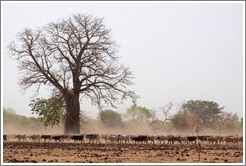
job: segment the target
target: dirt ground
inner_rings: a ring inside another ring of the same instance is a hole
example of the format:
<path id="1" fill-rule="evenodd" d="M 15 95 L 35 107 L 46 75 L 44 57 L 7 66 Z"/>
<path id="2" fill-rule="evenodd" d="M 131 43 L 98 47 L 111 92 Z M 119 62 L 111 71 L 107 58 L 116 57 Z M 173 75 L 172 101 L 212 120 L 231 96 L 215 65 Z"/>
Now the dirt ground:
<path id="1" fill-rule="evenodd" d="M 143 144 L 136 144 L 132 143 L 124 144 L 111 144 L 101 143 L 97 144 L 81 143 L 74 143 L 70 142 L 60 143 L 50 142 L 46 143 L 22 142 L 3 142 L 3 162 L 6 163 L 243 163 L 243 145 L 227 145 L 221 144 L 217 145 L 201 144 L 200 162 L 199 159 L 196 145 L 177 145 Z"/>

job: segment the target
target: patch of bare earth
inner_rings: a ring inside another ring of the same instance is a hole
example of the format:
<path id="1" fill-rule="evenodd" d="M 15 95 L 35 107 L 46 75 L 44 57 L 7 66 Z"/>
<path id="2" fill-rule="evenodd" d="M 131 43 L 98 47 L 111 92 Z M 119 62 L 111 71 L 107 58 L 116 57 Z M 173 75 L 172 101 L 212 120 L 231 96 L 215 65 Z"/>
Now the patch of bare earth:
<path id="1" fill-rule="evenodd" d="M 149 144 L 136 144 L 132 143 L 128 144 L 110 144 L 102 143 L 98 144 L 80 143 L 74 143 L 70 142 L 62 143 L 48 142 L 50 143 L 16 142 L 3 142 L 3 162 L 6 163 L 73 163 L 199 163 L 197 162 L 206 163 L 243 163 L 243 145 L 226 145 L 222 144 L 216 145 L 203 144 L 201 148 L 200 161 L 198 160 L 197 145 L 171 145 Z"/>

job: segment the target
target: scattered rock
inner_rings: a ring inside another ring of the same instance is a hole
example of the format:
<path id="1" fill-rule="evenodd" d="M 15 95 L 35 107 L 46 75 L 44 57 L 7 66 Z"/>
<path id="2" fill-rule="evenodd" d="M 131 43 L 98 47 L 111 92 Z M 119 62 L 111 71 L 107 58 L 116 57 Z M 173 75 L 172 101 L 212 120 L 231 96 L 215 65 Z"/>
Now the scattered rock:
<path id="1" fill-rule="evenodd" d="M 228 162 L 228 159 L 224 159 L 224 162 Z"/>

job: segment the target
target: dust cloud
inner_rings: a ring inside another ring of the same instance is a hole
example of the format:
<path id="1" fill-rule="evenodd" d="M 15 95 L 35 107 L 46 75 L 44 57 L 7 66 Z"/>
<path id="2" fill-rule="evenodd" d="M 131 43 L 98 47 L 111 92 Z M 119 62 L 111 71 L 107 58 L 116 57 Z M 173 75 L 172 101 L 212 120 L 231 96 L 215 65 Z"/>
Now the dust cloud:
<path id="1" fill-rule="evenodd" d="M 181 131 L 177 131 L 174 129 L 167 129 L 163 128 L 157 129 L 153 128 L 148 122 L 143 122 L 135 123 L 131 121 L 125 121 L 123 126 L 119 127 L 113 127 L 115 126 L 108 127 L 104 125 L 101 121 L 93 119 L 91 119 L 86 122 L 81 124 L 80 134 L 110 134 L 119 135 L 117 134 L 125 135 L 123 134 L 130 135 L 179 135 L 183 136 L 188 135 L 196 135 L 195 130 L 193 133 L 191 130 L 187 130 L 182 132 Z M 19 124 L 21 123 L 15 124 L 17 123 L 9 121 L 4 123 L 3 124 L 3 134 L 25 134 L 29 135 L 34 134 L 53 134 L 51 135 L 60 134 L 64 134 L 64 127 L 62 124 L 58 126 L 58 125 L 51 127 L 46 127 L 48 128 L 43 127 L 41 121 L 40 124 L 35 126 L 36 125 L 28 124 L 30 125 L 24 124 Z M 240 136 L 244 135 L 242 130 L 229 131 L 223 132 L 220 134 L 217 130 L 208 129 L 199 131 L 199 135 L 235 135 Z"/>

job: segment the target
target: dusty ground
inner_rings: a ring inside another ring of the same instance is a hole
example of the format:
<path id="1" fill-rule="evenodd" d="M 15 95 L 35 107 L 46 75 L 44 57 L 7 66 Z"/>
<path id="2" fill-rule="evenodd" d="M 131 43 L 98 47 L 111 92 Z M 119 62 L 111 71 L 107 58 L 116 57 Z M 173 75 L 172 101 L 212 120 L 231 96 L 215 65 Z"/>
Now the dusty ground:
<path id="1" fill-rule="evenodd" d="M 195 163 L 199 163 L 196 145 L 176 145 L 144 144 L 136 144 L 132 143 L 128 144 L 109 144 L 103 143 L 99 144 L 79 143 L 74 144 L 70 142 L 62 143 L 56 143 L 52 142 L 48 143 L 19 142 L 4 142 L 3 147 L 3 162 L 6 163 L 46 163 Z M 200 155 L 200 163 L 243 163 L 243 145 L 209 145 L 207 144 L 202 146 Z"/>

